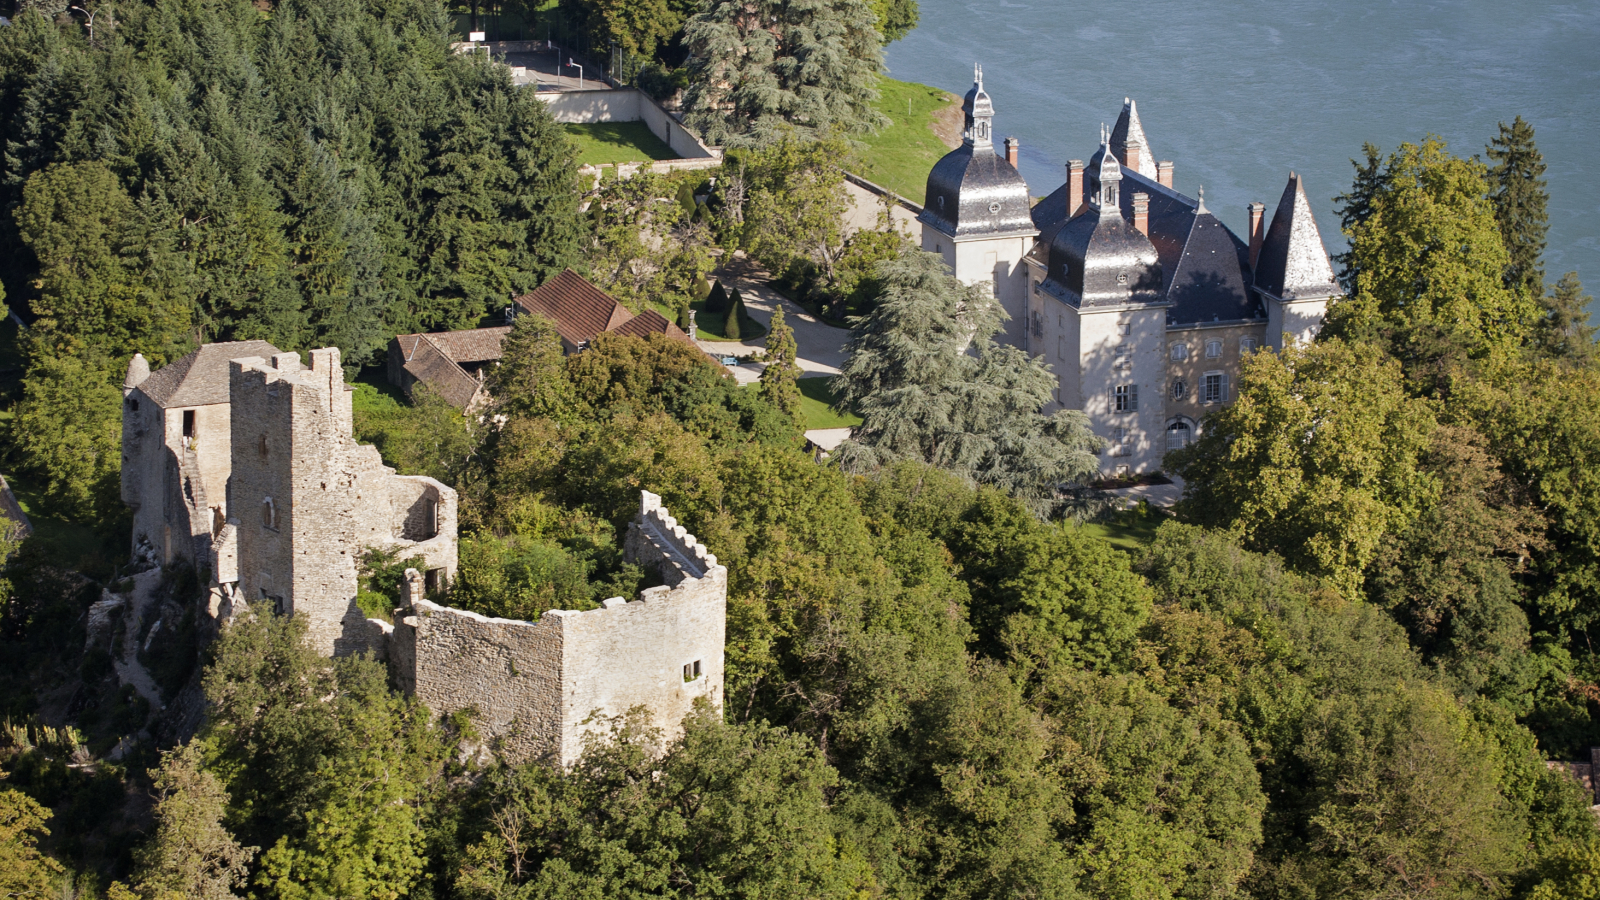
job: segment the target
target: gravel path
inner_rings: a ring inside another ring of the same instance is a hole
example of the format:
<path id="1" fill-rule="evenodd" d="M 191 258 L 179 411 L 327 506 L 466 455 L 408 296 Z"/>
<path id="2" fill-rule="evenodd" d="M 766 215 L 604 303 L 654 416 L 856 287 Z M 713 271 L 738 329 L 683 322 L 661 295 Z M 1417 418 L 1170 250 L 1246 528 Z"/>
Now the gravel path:
<path id="1" fill-rule="evenodd" d="M 129 607 L 124 616 L 123 652 L 121 658 L 114 659 L 113 664 L 121 684 L 132 684 L 140 695 L 155 709 L 160 710 L 165 708 L 159 687 L 137 658 L 143 621 L 153 600 L 153 594 L 161 579 L 161 570 L 157 568 L 134 576 L 134 587 L 129 595 Z"/>
<path id="2" fill-rule="evenodd" d="M 718 270 L 717 276 L 730 289 L 737 287 L 745 301 L 747 313 L 765 328 L 769 328 L 773 310 L 782 303 L 786 322 L 794 332 L 799 353 L 798 364 L 806 376 L 837 374 L 846 357 L 845 345 L 851 335 L 848 329 L 825 324 L 766 285 L 769 275 L 757 264 L 740 253 Z M 716 355 L 744 355 L 765 350 L 765 333 L 760 338 L 739 342 L 700 340 L 696 343 L 706 352 Z M 756 380 L 760 371 L 760 365 L 730 367 L 733 374 L 743 383 Z"/>

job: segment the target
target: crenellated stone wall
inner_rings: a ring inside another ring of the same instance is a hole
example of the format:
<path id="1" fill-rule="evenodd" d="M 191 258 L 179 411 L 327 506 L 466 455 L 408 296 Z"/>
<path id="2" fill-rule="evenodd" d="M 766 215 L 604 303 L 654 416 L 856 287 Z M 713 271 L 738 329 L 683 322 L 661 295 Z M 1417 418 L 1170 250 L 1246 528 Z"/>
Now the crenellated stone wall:
<path id="1" fill-rule="evenodd" d="M 407 571 L 408 596 L 391 639 L 388 659 L 397 684 L 440 715 L 473 709 L 476 729 L 510 761 L 545 759 L 568 766 L 579 758 L 592 716 L 615 716 L 642 705 L 668 739 L 676 737 L 696 698 L 705 697 L 721 708 L 727 570 L 661 506 L 658 496 L 644 491 L 640 514 L 630 526 L 624 549 L 627 561 L 658 568 L 667 585 L 646 589 L 635 600 L 607 599 L 599 610 L 551 610 L 534 622 L 497 619 L 439 605 L 424 599 L 420 572 Z"/>

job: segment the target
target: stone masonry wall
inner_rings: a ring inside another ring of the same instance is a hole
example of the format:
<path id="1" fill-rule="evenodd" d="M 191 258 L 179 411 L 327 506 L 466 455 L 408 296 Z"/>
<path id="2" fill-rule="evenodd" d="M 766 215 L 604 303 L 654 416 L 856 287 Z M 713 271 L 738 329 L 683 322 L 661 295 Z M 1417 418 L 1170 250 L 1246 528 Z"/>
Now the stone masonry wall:
<path id="1" fill-rule="evenodd" d="M 640 515 L 630 527 L 624 550 L 628 561 L 659 568 L 668 585 L 644 590 L 636 600 L 608 599 L 600 609 L 585 611 L 550 610 L 535 623 L 498 619 L 436 605 L 422 598 L 420 573 L 408 570 L 408 602 L 390 640 L 389 659 L 396 682 L 439 715 L 475 708 L 477 730 L 513 762 L 542 758 L 568 765 L 579 759 L 592 716 L 615 716 L 642 705 L 668 739 L 676 737 L 696 698 L 704 697 L 721 707 L 724 665 L 726 569 L 661 507 L 657 496 L 644 491 Z"/>

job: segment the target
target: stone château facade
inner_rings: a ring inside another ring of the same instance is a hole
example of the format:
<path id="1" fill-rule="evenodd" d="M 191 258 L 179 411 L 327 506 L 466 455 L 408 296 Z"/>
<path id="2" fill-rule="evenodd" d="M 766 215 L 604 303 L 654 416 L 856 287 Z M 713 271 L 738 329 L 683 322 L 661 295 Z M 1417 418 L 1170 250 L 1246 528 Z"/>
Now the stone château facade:
<path id="1" fill-rule="evenodd" d="M 1293 173 L 1267 226 L 1262 203 L 1249 203 L 1249 238 L 1239 239 L 1206 208 L 1204 197 L 1190 198 L 1173 189 L 1173 163 L 1155 161 L 1133 101 L 1127 100 L 1113 130 L 1101 132 L 1099 149 L 1088 163 L 1068 161 L 1065 183 L 1036 205 L 1016 166 L 1017 144 L 1007 138 L 1004 156 L 996 153 L 992 135 L 993 103 L 983 88 L 981 68 L 964 102 L 964 144 L 941 159 L 929 173 L 922 223 L 922 248 L 942 255 L 957 277 L 970 284 L 988 282 L 1010 319 L 1003 340 L 1047 361 L 1059 379 L 1052 407 L 1082 409 L 1105 444 L 1101 470 L 1108 475 L 1157 471 L 1167 450 L 1184 446 L 1197 435 L 1203 414 L 1232 401 L 1241 361 L 1248 352 L 1314 338 L 1329 302 L 1341 295 L 1300 179 Z"/>
<path id="2" fill-rule="evenodd" d="M 457 566 L 457 496 L 453 489 L 429 477 L 399 475 L 383 464 L 376 449 L 353 440 L 351 396 L 336 349 L 312 350 L 310 366 L 264 342 L 209 344 L 152 374 L 142 355 L 130 363 L 123 410 L 123 498 L 134 510 L 134 552 L 165 564 L 183 560 L 210 574 L 211 615 L 227 619 L 251 603 L 268 600 L 277 614 L 306 616 L 311 642 L 326 656 L 370 652 L 388 660 L 395 682 L 440 714 L 474 709 L 479 732 L 513 761 L 541 758 L 571 763 L 581 751 L 586 719 L 643 706 L 670 736 L 699 697 L 721 706 L 727 570 L 647 492 L 624 545 L 626 560 L 657 571 L 664 585 L 647 589 L 636 599 L 612 598 L 593 611 L 551 610 L 534 622 L 493 619 L 428 600 L 446 593 Z M 409 570 L 397 624 L 365 617 L 357 604 L 360 556 L 372 548 L 425 559 L 425 571 Z"/>

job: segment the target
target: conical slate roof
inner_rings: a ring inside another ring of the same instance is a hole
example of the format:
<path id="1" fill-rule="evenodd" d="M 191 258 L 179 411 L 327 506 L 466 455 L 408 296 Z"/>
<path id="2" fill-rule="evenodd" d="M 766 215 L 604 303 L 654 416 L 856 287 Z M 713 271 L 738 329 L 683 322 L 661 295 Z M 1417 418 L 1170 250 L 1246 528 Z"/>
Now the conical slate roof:
<path id="1" fill-rule="evenodd" d="M 1130 142 L 1137 143 L 1141 148 L 1137 165 L 1135 171 L 1147 178 L 1154 180 L 1157 176 L 1154 154 L 1145 135 L 1137 110 L 1136 103 L 1130 98 L 1126 98 L 1120 115 L 1111 133 L 1110 147 L 1125 164 L 1127 157 L 1127 147 Z"/>
<path id="2" fill-rule="evenodd" d="M 1254 286 L 1259 290 L 1283 300 L 1317 299 L 1338 296 L 1342 292 L 1336 280 L 1300 178 L 1292 172 L 1261 247 L 1254 277 Z"/>

